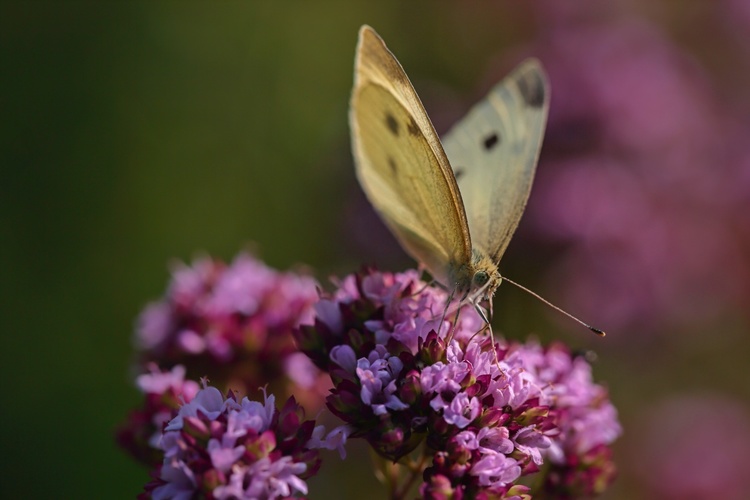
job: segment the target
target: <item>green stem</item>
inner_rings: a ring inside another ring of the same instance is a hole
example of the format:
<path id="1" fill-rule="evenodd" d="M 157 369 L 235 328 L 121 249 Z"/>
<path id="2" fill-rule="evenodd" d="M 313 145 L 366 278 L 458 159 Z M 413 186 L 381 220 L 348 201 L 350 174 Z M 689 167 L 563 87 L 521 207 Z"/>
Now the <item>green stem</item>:
<path id="1" fill-rule="evenodd" d="M 428 458 L 429 458 L 424 451 L 419 454 L 419 458 L 416 461 L 409 458 L 408 463 L 401 465 L 408 470 L 408 474 L 406 474 L 400 488 L 394 492 L 394 496 L 390 497 L 394 500 L 400 500 L 406 497 L 416 481 L 421 478 Z"/>

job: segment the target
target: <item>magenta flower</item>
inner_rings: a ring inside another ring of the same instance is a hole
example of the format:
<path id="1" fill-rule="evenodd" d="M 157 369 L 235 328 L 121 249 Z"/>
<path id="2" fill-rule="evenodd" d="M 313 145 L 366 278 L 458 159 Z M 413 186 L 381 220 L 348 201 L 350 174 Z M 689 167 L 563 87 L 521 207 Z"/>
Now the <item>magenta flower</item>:
<path id="1" fill-rule="evenodd" d="M 348 437 L 363 437 L 380 456 L 397 463 L 420 456 L 409 468 L 403 483 L 390 486 L 400 496 L 418 481 L 422 497 L 446 496 L 527 499 L 535 490 L 519 482 L 524 476 L 539 475 L 533 482 L 540 493 L 571 496 L 601 493 L 615 476 L 609 446 L 621 431 L 605 390 L 591 381 L 590 365 L 558 344 L 547 348 L 496 340 L 494 346 L 480 331 L 485 327 L 473 307 L 446 306 L 447 293 L 420 281 L 416 271 L 396 274 L 367 271 L 341 280 L 338 289 L 311 306 L 310 323 L 292 331 L 301 350 L 291 355 L 305 355 L 334 382 L 325 405 L 345 424 L 329 432 L 304 417 L 302 407 L 291 397 L 282 410 L 276 410 L 274 395 L 257 402 L 204 385 L 203 390 L 184 380 L 185 370 L 181 365 L 162 373 L 155 367 L 137 379 L 150 404 L 120 434 L 135 456 L 152 465 L 159 464 L 143 496 L 151 498 L 279 498 L 307 494 L 307 479 L 318 471 L 321 449 L 337 450 L 343 459 Z M 274 273 L 254 262 L 242 262 L 236 275 L 206 260 L 178 272 L 170 289 L 169 315 L 157 315 L 150 325 L 176 325 L 173 315 L 186 318 L 198 310 L 215 319 L 233 310 L 230 325 L 265 317 L 258 330 L 271 331 L 283 315 L 264 314 L 263 300 L 237 296 L 233 293 L 252 280 L 256 288 L 276 289 L 267 282 Z M 169 334 L 152 344 L 153 352 L 169 344 Z M 230 347 L 232 334 L 224 337 Z"/>
<path id="2" fill-rule="evenodd" d="M 166 368 L 181 363 L 193 377 L 210 376 L 213 382 L 220 385 L 229 384 L 243 392 L 253 391 L 266 384 L 283 394 L 295 393 L 312 409 L 322 404 L 327 382 L 309 359 L 297 351 L 290 331 L 304 321 L 310 321 L 317 298 L 316 281 L 303 275 L 271 269 L 250 255 L 242 252 L 229 265 L 206 257 L 198 259 L 190 266 L 179 264 L 175 266 L 170 284 L 163 299 L 146 307 L 137 321 L 136 342 L 141 363 L 154 362 Z"/>
<path id="3" fill-rule="evenodd" d="M 593 382 L 589 363 L 582 357 L 574 357 L 564 345 L 557 342 L 546 348 L 531 342 L 511 347 L 510 358 L 527 372 L 543 390 L 540 394 L 541 401 L 549 406 L 551 414 L 556 417 L 557 432 L 549 438 L 536 434 L 532 429 L 516 443 L 522 445 L 529 440 L 533 443 L 538 439 L 549 439 L 549 446 L 542 450 L 542 456 L 536 458 L 539 466 L 542 462 L 542 458 L 550 463 L 545 485 L 548 492 L 569 497 L 589 496 L 602 493 L 614 479 L 616 473 L 608 446 L 616 440 L 622 432 L 614 406 L 610 402 L 605 388 Z"/>
<path id="4" fill-rule="evenodd" d="M 189 403 L 189 409 L 198 403 L 191 400 L 197 391 L 197 383 L 185 382 L 187 388 L 181 387 L 186 373 L 197 376 L 210 376 L 214 383 L 233 387 L 244 393 L 255 391 L 258 387 L 267 385 L 285 395 L 296 392 L 311 411 L 323 405 L 328 378 L 304 355 L 296 350 L 290 331 L 301 322 L 312 317 L 312 305 L 317 299 L 316 283 L 312 278 L 292 273 L 281 273 L 270 268 L 248 254 L 239 254 L 230 265 L 208 258 L 197 259 L 192 266 L 176 265 L 164 299 L 151 304 L 140 314 L 136 331 L 136 341 L 140 364 L 151 372 L 137 378 L 146 399 L 143 409 L 132 413 L 118 432 L 118 442 L 138 460 L 151 465 L 162 460 L 160 454 L 154 450 L 154 439 L 161 431 L 161 425 L 174 417 L 180 402 Z M 161 374 L 158 367 L 175 367 Z M 207 397 L 212 391 L 203 391 L 202 398 Z M 196 411 L 208 413 L 205 406 Z M 221 396 L 218 390 L 214 396 L 217 401 Z"/>
<path id="5" fill-rule="evenodd" d="M 291 397 L 280 411 L 275 408 L 275 397 L 266 395 L 263 403 L 244 398 L 239 403 L 231 392 L 225 399 L 216 388 L 207 386 L 204 381 L 204 386 L 191 401 L 183 405 L 176 416 L 165 426 L 159 445 L 164 457 L 163 462 L 155 474 L 156 479 L 147 485 L 143 497 L 156 499 L 204 497 L 222 499 L 284 498 L 297 494 L 307 494 L 306 479 L 316 474 L 320 465 L 319 448 L 342 449 L 348 435 L 347 428 L 335 429 L 326 438 L 324 429 L 311 420 L 303 421 L 303 409 Z"/>
<path id="6" fill-rule="evenodd" d="M 190 403 L 199 391 L 199 385 L 193 381 L 184 379 L 186 369 L 180 365 L 173 367 L 170 371 L 162 372 L 153 364 L 149 366 L 150 371 L 137 377 L 137 386 L 144 396 L 142 408 L 132 411 L 125 422 L 120 425 L 116 433 L 116 439 L 119 445 L 138 461 L 151 466 L 158 464 L 162 459 L 162 454 L 158 449 L 162 427 L 175 416 L 181 404 Z"/>
<path id="7" fill-rule="evenodd" d="M 438 406 L 437 408 L 433 406 L 433 409 L 443 412 L 444 419 L 447 423 L 455 426 L 460 429 L 466 427 L 479 416 L 481 409 L 479 400 L 475 397 L 469 397 L 466 393 L 462 391 L 455 396 L 450 403 L 442 407 Z"/>
<path id="8" fill-rule="evenodd" d="M 471 497 L 481 495 L 512 499 L 528 493 L 531 489 L 515 483 L 521 476 L 537 473 L 551 456 L 576 457 L 598 445 L 606 448 L 620 432 L 614 410 L 601 416 L 596 412 L 610 407 L 605 391 L 591 381 L 589 368 L 583 359 L 573 360 L 569 352 L 556 346 L 546 351 L 534 344 L 527 346 L 497 341 L 495 352 L 486 336 L 474 335 L 484 326 L 472 307 L 463 307 L 458 324 L 451 324 L 456 312 L 445 314 L 446 293 L 420 281 L 415 271 L 396 274 L 367 271 L 343 279 L 334 293 L 323 296 L 316 306 L 315 324 L 302 326 L 294 333 L 301 350 L 332 376 L 334 387 L 326 401 L 329 409 L 346 423 L 353 437 L 363 437 L 381 456 L 396 462 L 420 447 L 425 464 L 420 491 L 424 498 L 438 496 Z M 601 484 L 607 485 L 612 477 L 597 475 L 586 469 Z M 583 429 L 598 418 L 601 425 Z"/>
<path id="9" fill-rule="evenodd" d="M 692 331 L 699 332 L 729 311 L 747 311 L 750 265 L 746 249 L 750 241 L 746 216 L 750 207 L 750 168 L 746 118 L 724 103 L 702 67 L 655 26 L 633 16 L 588 16 L 589 8 L 617 9 L 587 2 L 567 5 L 544 1 L 536 9 L 544 30 L 531 51 L 542 59 L 549 73 L 553 92 L 548 129 L 529 208 L 527 234 L 557 245 L 557 260 L 547 274 L 563 306 L 612 330 L 647 335 Z"/>
<path id="10" fill-rule="evenodd" d="M 370 354 L 369 359 L 362 358 L 357 362 L 356 374 L 362 385 L 360 395 L 363 403 L 370 406 L 375 415 L 382 415 L 391 410 L 398 410 L 408 408 L 406 404 L 399 400 L 396 394 L 396 382 L 403 368 L 403 364 L 398 357 L 389 355 L 385 350 L 384 346 L 378 345 Z"/>
<path id="11" fill-rule="evenodd" d="M 520 477 L 522 468 L 518 465 L 517 461 L 502 454 L 485 454 L 471 467 L 471 474 L 477 477 L 479 486 L 484 487 L 490 487 L 498 484 L 505 485 L 511 483 Z"/>
<path id="12" fill-rule="evenodd" d="M 513 352 L 518 354 L 525 370 L 534 377 L 536 383 L 546 388 L 541 395 L 542 401 L 549 405 L 559 415 L 558 426 L 560 433 L 554 440 L 554 445 L 550 452 L 550 456 L 554 462 L 566 453 L 582 454 L 601 444 L 611 444 L 623 432 L 618 422 L 616 410 L 609 400 L 607 392 L 603 386 L 593 383 L 590 364 L 582 357 L 574 357 L 562 343 L 554 343 L 546 349 L 532 342 L 522 345 L 516 346 Z"/>
<path id="13" fill-rule="evenodd" d="M 639 434 L 629 446 L 629 456 L 635 467 L 644 496 L 652 498 L 715 498 L 738 500 L 748 497 L 746 476 L 750 462 L 750 409 L 746 402 L 723 394 L 707 393 L 694 393 L 678 395 L 649 406 L 648 411 L 643 411 L 639 419 Z"/>

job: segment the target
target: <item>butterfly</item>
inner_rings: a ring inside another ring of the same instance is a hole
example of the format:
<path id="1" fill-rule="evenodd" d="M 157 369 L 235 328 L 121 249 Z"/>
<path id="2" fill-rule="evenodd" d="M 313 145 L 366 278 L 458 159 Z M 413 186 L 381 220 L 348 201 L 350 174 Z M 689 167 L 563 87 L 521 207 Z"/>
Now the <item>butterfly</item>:
<path id="1" fill-rule="evenodd" d="M 423 264 L 436 280 L 463 299 L 490 299 L 502 280 L 498 264 L 522 216 L 530 191 L 545 127 L 549 101 L 549 88 L 546 75 L 539 61 L 532 59 L 525 61 L 500 83 L 440 140 L 417 94 L 399 62 L 372 28 L 366 25 L 360 28 L 355 61 L 355 76 L 349 115 L 357 178 L 369 200 L 406 252 Z"/>

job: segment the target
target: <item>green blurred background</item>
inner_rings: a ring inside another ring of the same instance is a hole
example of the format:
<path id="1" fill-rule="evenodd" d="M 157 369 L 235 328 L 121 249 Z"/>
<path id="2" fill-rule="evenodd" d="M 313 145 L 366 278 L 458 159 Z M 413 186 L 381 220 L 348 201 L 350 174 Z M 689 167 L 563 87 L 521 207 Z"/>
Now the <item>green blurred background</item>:
<path id="1" fill-rule="evenodd" d="M 2 129 L 0 155 L 0 261 L 4 348 L 0 352 L 5 401 L 0 422 L 3 475 L 0 498 L 133 498 L 148 480 L 147 473 L 114 446 L 112 428 L 139 402 L 130 374 L 132 324 L 142 305 L 163 293 L 171 259 L 189 260 L 202 251 L 227 260 L 249 244 L 273 267 L 308 264 L 322 283 L 329 274 L 346 274 L 368 261 L 396 271 L 412 264 L 395 246 L 381 227 L 370 229 L 371 214 L 356 218 L 365 205 L 355 180 L 349 150 L 347 115 L 356 33 L 363 22 L 375 27 L 398 56 L 439 125 L 441 113 L 452 118 L 489 87 L 488 75 L 499 58 L 518 59 L 539 36 L 538 12 L 524 2 L 299 2 L 282 3 L 176 3 L 130 2 L 4 3 L 0 9 Z M 635 464 L 649 409 L 677 395 L 711 393 L 747 414 L 747 328 L 741 313 L 700 335 L 628 345 L 627 334 L 603 342 L 574 327 L 564 333 L 542 305 L 512 290 L 501 290 L 496 299 L 498 329 L 564 339 L 576 347 L 598 350 L 595 377 L 608 385 L 626 432 L 615 446 L 621 477 L 605 498 L 649 496 Z M 739 48 L 714 37 L 705 22 L 714 2 L 617 2 L 621 13 L 653 24 L 717 77 L 746 83 L 723 61 Z M 330 476 L 311 481 L 312 497 L 359 497 L 384 498 L 367 476 L 366 460 L 357 464 L 362 471 L 351 474 L 336 458 L 323 466 Z M 532 258 L 546 255 L 527 236 L 512 246 L 502 268 L 526 284 L 541 286 L 545 265 Z M 329 478 L 342 473 L 354 480 L 337 487 Z M 362 244 L 362 222 L 375 243 Z M 440 95 L 455 95 L 454 104 L 441 106 Z M 553 287 L 542 288 L 550 298 L 560 300 Z"/>

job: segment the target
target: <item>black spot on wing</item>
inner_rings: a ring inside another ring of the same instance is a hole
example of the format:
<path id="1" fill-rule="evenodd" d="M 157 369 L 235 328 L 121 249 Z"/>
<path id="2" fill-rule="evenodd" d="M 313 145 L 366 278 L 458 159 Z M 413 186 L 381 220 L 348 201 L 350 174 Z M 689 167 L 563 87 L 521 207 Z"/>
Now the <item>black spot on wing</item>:
<path id="1" fill-rule="evenodd" d="M 461 167 L 455 167 L 454 170 L 454 176 L 456 180 L 458 180 L 465 174 L 465 170 Z"/>
<path id="2" fill-rule="evenodd" d="M 529 72 L 522 75 L 516 82 L 518 89 L 527 105 L 534 108 L 538 108 L 543 105 L 545 98 L 545 87 L 541 76 L 535 72 Z"/>
<path id="3" fill-rule="evenodd" d="M 399 124 L 395 117 L 391 113 L 387 113 L 385 118 L 386 124 L 389 129 L 395 137 L 399 135 Z"/>
<path id="4" fill-rule="evenodd" d="M 416 136 L 420 135 L 420 131 L 419 127 L 413 117 L 410 117 L 410 120 L 407 128 L 410 135 L 415 136 Z"/>
<path id="5" fill-rule="evenodd" d="M 485 138 L 482 142 L 483 146 L 486 151 L 490 151 L 496 147 L 500 142 L 500 138 L 498 133 L 494 132 L 485 137 Z"/>

